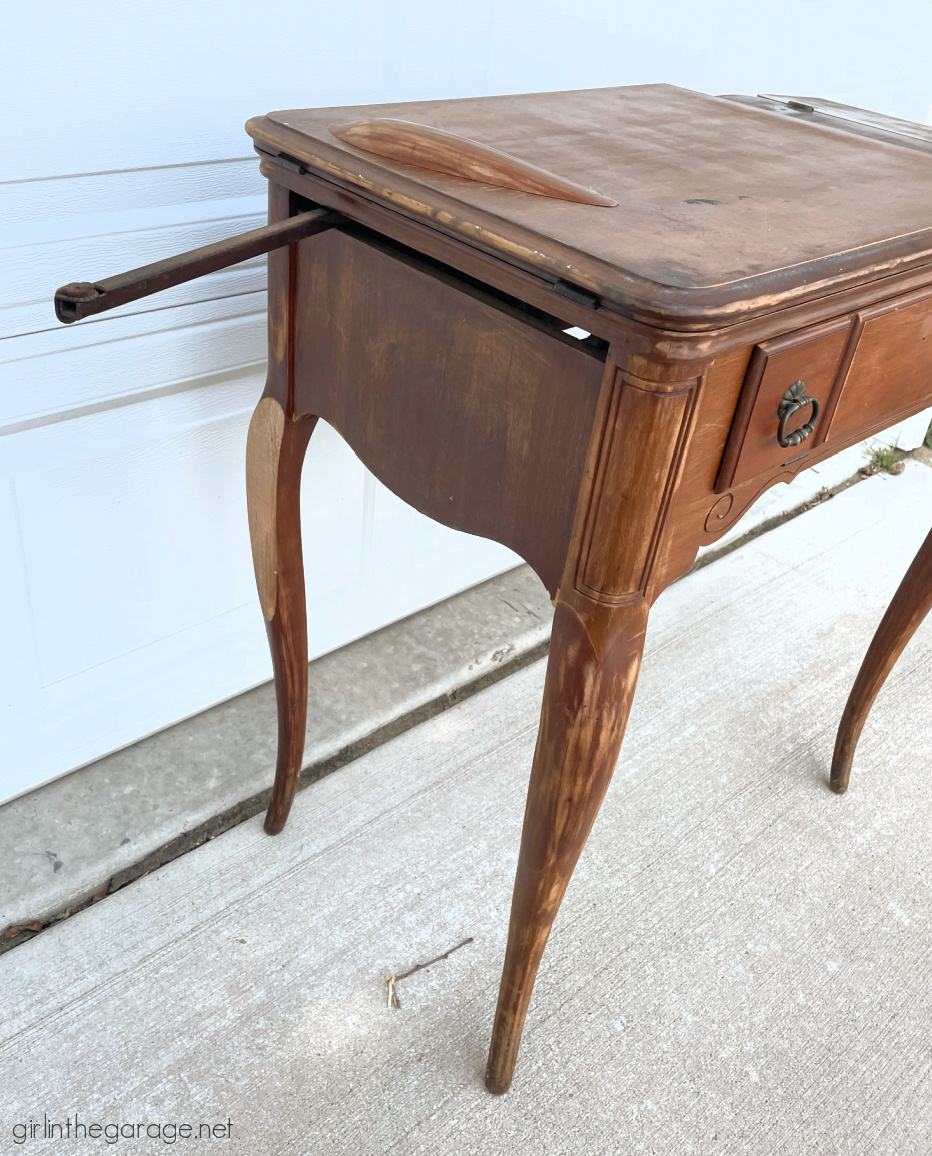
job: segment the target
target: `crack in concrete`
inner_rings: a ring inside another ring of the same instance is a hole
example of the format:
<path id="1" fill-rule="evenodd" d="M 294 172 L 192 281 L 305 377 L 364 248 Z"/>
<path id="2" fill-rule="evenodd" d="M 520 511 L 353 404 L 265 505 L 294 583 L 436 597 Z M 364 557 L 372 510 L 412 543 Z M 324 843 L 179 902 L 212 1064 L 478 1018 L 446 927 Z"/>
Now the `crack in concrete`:
<path id="1" fill-rule="evenodd" d="M 167 842 L 110 878 L 99 891 L 38 920 L 22 920 L 0 931 L 0 955 L 31 939 L 42 931 L 76 914 L 111 894 L 265 810 L 271 798 L 271 786 Z M 388 741 L 547 655 L 551 641 L 547 638 L 524 651 L 514 652 L 485 670 L 480 676 L 413 709 L 341 748 L 329 757 L 306 766 L 299 777 L 298 790 L 303 789 Z"/>

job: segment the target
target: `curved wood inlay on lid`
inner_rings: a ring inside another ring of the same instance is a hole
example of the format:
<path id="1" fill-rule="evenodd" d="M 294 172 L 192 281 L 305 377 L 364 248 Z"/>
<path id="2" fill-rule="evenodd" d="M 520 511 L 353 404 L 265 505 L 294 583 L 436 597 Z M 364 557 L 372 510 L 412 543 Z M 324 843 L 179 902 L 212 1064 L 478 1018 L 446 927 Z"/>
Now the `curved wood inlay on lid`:
<path id="1" fill-rule="evenodd" d="M 618 203 L 597 192 L 497 149 L 445 130 L 402 120 L 387 118 L 374 118 L 330 127 L 330 132 L 345 143 L 380 156 L 441 174 L 553 198 L 601 207 L 616 207 Z"/>

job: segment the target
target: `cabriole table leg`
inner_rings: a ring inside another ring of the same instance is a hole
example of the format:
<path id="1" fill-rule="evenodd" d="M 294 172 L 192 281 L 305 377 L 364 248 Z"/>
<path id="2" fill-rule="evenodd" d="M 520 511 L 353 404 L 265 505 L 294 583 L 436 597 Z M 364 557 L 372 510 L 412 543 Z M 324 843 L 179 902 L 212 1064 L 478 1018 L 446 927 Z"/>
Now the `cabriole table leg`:
<path id="1" fill-rule="evenodd" d="M 639 671 L 649 604 L 643 599 L 621 607 L 600 604 L 572 589 L 567 596 L 558 595 L 537 745 L 531 775 L 511 913 L 507 949 L 486 1074 L 486 1084 L 491 1093 L 505 1093 L 511 1084 L 523 1027 L 537 971 L 556 913 L 606 792 L 617 761 Z"/>
<path id="2" fill-rule="evenodd" d="M 300 477 L 306 449 L 317 420 L 314 416 L 289 420 L 277 399 L 267 396 L 260 401 L 250 423 L 247 445 L 247 500 L 251 541 L 257 585 L 273 661 L 278 714 L 278 755 L 272 798 L 265 821 L 265 831 L 275 835 L 283 829 L 295 794 L 303 756 L 307 713 L 308 659 L 305 586 L 300 525 Z"/>
<path id="3" fill-rule="evenodd" d="M 830 781 L 832 790 L 840 794 L 847 791 L 855 749 L 873 702 L 907 643 L 932 608 L 932 532 L 929 533 L 899 586 L 871 642 L 847 701 L 836 738 Z"/>

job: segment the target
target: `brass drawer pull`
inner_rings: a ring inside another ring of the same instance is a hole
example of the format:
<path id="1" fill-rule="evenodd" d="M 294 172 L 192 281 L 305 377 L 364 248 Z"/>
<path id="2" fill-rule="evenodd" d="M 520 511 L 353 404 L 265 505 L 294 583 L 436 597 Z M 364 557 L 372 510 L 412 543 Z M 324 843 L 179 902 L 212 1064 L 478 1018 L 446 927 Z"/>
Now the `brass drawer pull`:
<path id="1" fill-rule="evenodd" d="M 794 447 L 805 441 L 813 432 L 819 416 L 820 407 L 817 399 L 806 396 L 806 386 L 804 381 L 798 380 L 789 387 L 778 406 L 779 424 L 777 436 L 780 447 Z M 786 424 L 794 414 L 807 405 L 812 406 L 812 413 L 808 423 L 788 434 L 786 432 Z"/>

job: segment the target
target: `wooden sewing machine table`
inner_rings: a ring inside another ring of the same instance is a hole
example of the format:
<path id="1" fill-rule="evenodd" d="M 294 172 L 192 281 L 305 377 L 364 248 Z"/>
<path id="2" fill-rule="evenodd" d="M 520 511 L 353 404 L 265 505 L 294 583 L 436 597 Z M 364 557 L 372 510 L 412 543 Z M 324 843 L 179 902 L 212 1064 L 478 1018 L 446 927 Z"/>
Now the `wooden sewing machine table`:
<path id="1" fill-rule="evenodd" d="M 278 766 L 266 830 L 278 833 L 287 819 L 302 761 L 307 705 L 307 644 L 298 480 L 309 438 L 319 417 L 336 428 L 376 477 L 418 510 L 449 526 L 504 542 L 534 567 L 555 601 L 553 633 L 487 1078 L 493 1093 L 508 1089 L 535 976 L 554 917 L 613 773 L 633 697 L 650 606 L 766 489 L 932 402 L 932 130 L 818 101 L 711 97 L 665 85 L 278 113 L 248 123 L 270 190 L 269 227 L 114 279 L 63 287 L 55 304 L 66 322 L 269 250 L 269 373 L 247 437 L 247 489 L 256 578 L 274 662 L 279 718 Z M 872 644 L 840 730 L 831 785 L 845 790 L 853 749 L 873 696 L 931 601 L 932 545 L 927 540 Z"/>

